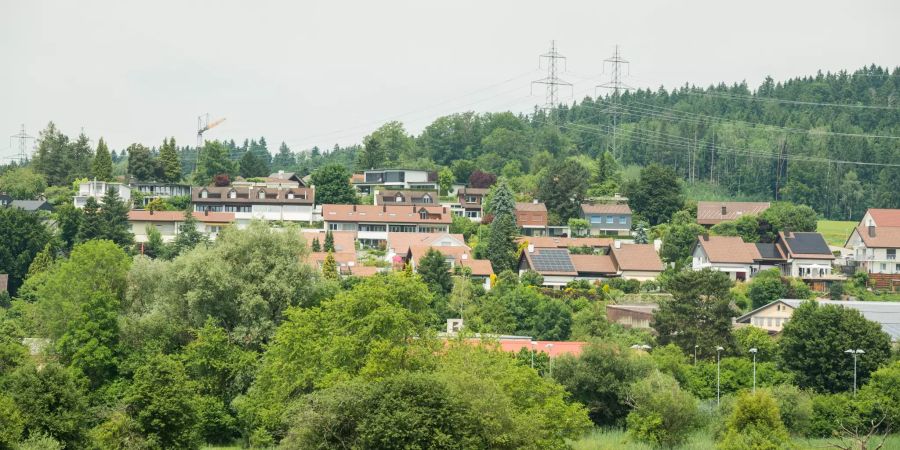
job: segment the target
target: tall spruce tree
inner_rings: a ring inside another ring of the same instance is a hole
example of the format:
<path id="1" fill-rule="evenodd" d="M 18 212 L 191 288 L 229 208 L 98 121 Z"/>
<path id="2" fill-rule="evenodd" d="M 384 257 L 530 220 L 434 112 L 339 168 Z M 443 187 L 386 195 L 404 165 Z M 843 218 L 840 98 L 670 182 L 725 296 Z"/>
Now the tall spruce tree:
<path id="1" fill-rule="evenodd" d="M 333 234 L 331 230 L 327 230 L 324 243 L 324 251 L 331 252 L 335 252 L 334 238 Z"/>
<path id="2" fill-rule="evenodd" d="M 139 181 L 149 181 L 155 178 L 157 171 L 156 161 L 151 153 L 150 149 L 140 144 L 134 143 L 127 148 L 128 156 L 127 173 Z"/>
<path id="3" fill-rule="evenodd" d="M 129 205 L 126 202 L 122 201 L 114 189 L 109 189 L 103 197 L 100 213 L 102 228 L 101 238 L 110 240 L 128 250 L 133 244 L 134 237 L 130 229 L 128 218 Z"/>
<path id="4" fill-rule="evenodd" d="M 112 174 L 112 159 L 107 146 L 103 138 L 101 137 L 98 142 L 91 167 L 91 174 L 94 179 L 101 181 L 110 181 L 113 179 Z"/>
<path id="5" fill-rule="evenodd" d="M 417 271 L 425 282 L 434 293 L 439 294 L 448 294 L 453 287 L 453 281 L 450 272 L 450 266 L 441 252 L 431 247 L 422 259 L 418 263 Z"/>
<path id="6" fill-rule="evenodd" d="M 160 166 L 163 181 L 174 183 L 181 180 L 182 172 L 181 162 L 178 155 L 174 136 L 168 139 L 165 139 L 159 153 L 158 162 Z"/>
<path id="7" fill-rule="evenodd" d="M 504 213 L 495 216 L 490 228 L 490 234 L 488 242 L 487 251 L 488 257 L 492 264 L 495 273 L 499 273 L 505 270 L 515 270 L 516 264 L 516 253 L 517 247 L 514 240 L 517 230 L 514 217 L 510 214 Z"/>
<path id="8" fill-rule="evenodd" d="M 89 197 L 86 202 L 81 214 L 81 218 L 76 239 L 77 242 L 84 242 L 93 239 L 99 239 L 103 234 L 103 220 L 99 212 L 100 205 L 94 197 Z"/>

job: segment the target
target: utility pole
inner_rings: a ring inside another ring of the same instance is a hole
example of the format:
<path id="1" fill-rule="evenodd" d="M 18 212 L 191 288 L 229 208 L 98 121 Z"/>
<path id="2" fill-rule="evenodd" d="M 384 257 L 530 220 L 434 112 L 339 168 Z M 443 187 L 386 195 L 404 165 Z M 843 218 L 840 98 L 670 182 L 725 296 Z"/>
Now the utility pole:
<path id="1" fill-rule="evenodd" d="M 628 67 L 630 71 L 630 62 L 622 58 L 619 51 L 619 46 L 616 44 L 613 56 L 604 60 L 604 71 L 606 71 L 607 66 L 611 66 L 610 77 L 610 81 L 596 86 L 598 88 L 612 90 L 612 104 L 610 108 L 613 120 L 611 148 L 614 156 L 618 158 L 617 149 L 617 141 L 616 137 L 617 133 L 618 113 L 619 113 L 618 104 L 620 92 L 633 89 L 622 81 L 623 75 L 622 76 L 623 67 Z"/>
<path id="2" fill-rule="evenodd" d="M 565 65 L 566 58 L 557 51 L 555 44 L 555 40 L 552 40 L 550 50 L 546 53 L 539 56 L 539 69 L 543 60 L 547 60 L 547 67 L 548 73 L 546 77 L 538 80 L 532 81 L 532 86 L 535 84 L 541 84 L 546 85 L 546 97 L 544 109 L 550 109 L 550 120 L 553 121 L 553 115 L 558 104 L 559 86 L 566 86 L 572 89 L 572 83 L 566 81 L 559 78 L 557 74 L 558 69 L 557 62 L 561 60 Z"/>
<path id="3" fill-rule="evenodd" d="M 27 159 L 26 149 L 27 145 L 27 140 L 34 140 L 35 138 L 27 134 L 25 130 L 25 126 L 26 125 L 22 124 L 19 133 L 10 136 L 10 141 L 14 140 L 12 139 L 18 140 L 18 153 L 13 157 L 18 159 L 20 165 L 24 164 Z M 12 142 L 9 146 L 12 147 Z"/>

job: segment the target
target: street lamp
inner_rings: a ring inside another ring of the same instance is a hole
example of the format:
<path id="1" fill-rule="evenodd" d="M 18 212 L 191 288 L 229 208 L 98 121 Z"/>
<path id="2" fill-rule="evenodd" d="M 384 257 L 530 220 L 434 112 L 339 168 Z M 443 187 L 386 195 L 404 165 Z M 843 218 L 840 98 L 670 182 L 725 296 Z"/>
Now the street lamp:
<path id="1" fill-rule="evenodd" d="M 549 365 L 549 374 L 552 379 L 553 364 L 552 349 L 555 345 L 551 343 L 547 343 L 545 347 L 548 349 Z"/>
<path id="2" fill-rule="evenodd" d="M 758 349 L 754 347 L 754 348 L 749 349 L 749 352 L 752 353 L 753 357 L 753 391 L 755 394 L 756 386 L 756 356 Z"/>
<path id="3" fill-rule="evenodd" d="M 534 362 L 535 350 L 537 343 L 537 342 L 533 340 L 529 343 L 531 343 L 531 368 L 534 369 Z"/>
<path id="4" fill-rule="evenodd" d="M 720 406 L 720 352 L 725 349 L 721 346 L 716 346 L 717 358 L 717 406 Z"/>
<path id="5" fill-rule="evenodd" d="M 699 346 L 696 343 L 694 346 L 694 365 L 696 365 L 697 361 L 697 350 Z"/>
<path id="6" fill-rule="evenodd" d="M 856 396 L 857 388 L 857 356 L 866 353 L 861 349 L 852 350 L 854 349 L 849 349 L 844 352 L 853 355 L 854 368 L 853 385 L 853 392 Z"/>

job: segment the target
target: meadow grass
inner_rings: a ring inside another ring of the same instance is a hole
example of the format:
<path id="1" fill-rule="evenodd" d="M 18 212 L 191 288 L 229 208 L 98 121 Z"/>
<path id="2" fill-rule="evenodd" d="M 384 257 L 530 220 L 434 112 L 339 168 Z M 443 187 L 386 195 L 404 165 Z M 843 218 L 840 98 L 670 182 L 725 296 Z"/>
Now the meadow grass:
<path id="1" fill-rule="evenodd" d="M 817 231 L 822 234 L 828 244 L 835 246 L 843 246 L 852 231 L 858 222 L 848 221 L 819 220 L 817 223 Z"/>
<path id="2" fill-rule="evenodd" d="M 654 447 L 634 441 L 626 432 L 619 430 L 596 430 L 572 444 L 574 450 L 604 450 L 608 449 L 623 450 L 655 450 Z M 681 450 L 715 450 L 716 446 L 711 433 L 705 430 L 693 434 L 686 444 L 680 447 Z M 836 440 L 795 438 L 793 443 L 801 450 L 808 450 L 828 448 L 830 442 L 836 442 Z M 881 450 L 900 450 L 900 434 L 890 435 Z M 874 448 L 881 439 L 871 439 L 870 448 Z"/>

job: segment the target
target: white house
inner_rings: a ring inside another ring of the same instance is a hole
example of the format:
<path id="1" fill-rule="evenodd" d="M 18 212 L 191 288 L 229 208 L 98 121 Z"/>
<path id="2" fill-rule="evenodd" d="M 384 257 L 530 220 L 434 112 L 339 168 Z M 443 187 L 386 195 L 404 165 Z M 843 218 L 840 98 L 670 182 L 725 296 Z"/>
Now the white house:
<path id="1" fill-rule="evenodd" d="M 74 206 L 77 208 L 84 208 L 88 198 L 94 198 L 98 203 L 102 204 L 102 197 L 106 194 L 108 190 L 114 190 L 117 194 L 119 198 L 130 206 L 131 202 L 131 191 L 129 187 L 120 183 L 107 182 L 94 180 L 86 182 L 80 183 L 78 192 L 74 199 Z"/>
<path id="2" fill-rule="evenodd" d="M 870 209 L 850 235 L 845 246 L 853 251 L 852 258 L 858 266 L 870 274 L 879 275 L 900 275 L 900 261 L 897 257 L 900 252 L 900 209 Z M 900 276 L 896 277 L 900 285 Z"/>
<path id="3" fill-rule="evenodd" d="M 373 246 L 385 245 L 388 238 L 388 233 L 448 233 L 453 218 L 449 208 L 441 206 L 405 206 L 341 205 L 326 204 L 322 206 L 322 219 L 327 230 L 336 231 L 357 231 L 357 239 L 362 245 Z"/>
<path id="4" fill-rule="evenodd" d="M 727 273 L 732 280 L 744 281 L 755 275 L 761 255 L 754 243 L 745 243 L 741 237 L 723 236 L 713 236 L 703 235 L 698 238 L 692 253 L 692 269 L 696 271 L 708 268 Z"/>
<path id="5" fill-rule="evenodd" d="M 372 188 L 376 186 L 383 186 L 387 189 L 404 190 L 408 189 L 423 190 L 437 190 L 439 187 L 437 183 L 437 174 L 431 171 L 412 169 L 373 169 L 352 175 L 351 182 L 359 192 L 368 194 L 372 192 Z"/>
<path id="6" fill-rule="evenodd" d="M 315 193 L 313 189 L 304 187 L 288 188 L 276 188 L 245 186 L 208 186 L 192 188 L 192 201 L 195 212 L 234 212 L 236 225 L 243 228 L 252 220 L 299 222 L 310 222 L 313 218 L 313 208 L 315 200 Z"/>

